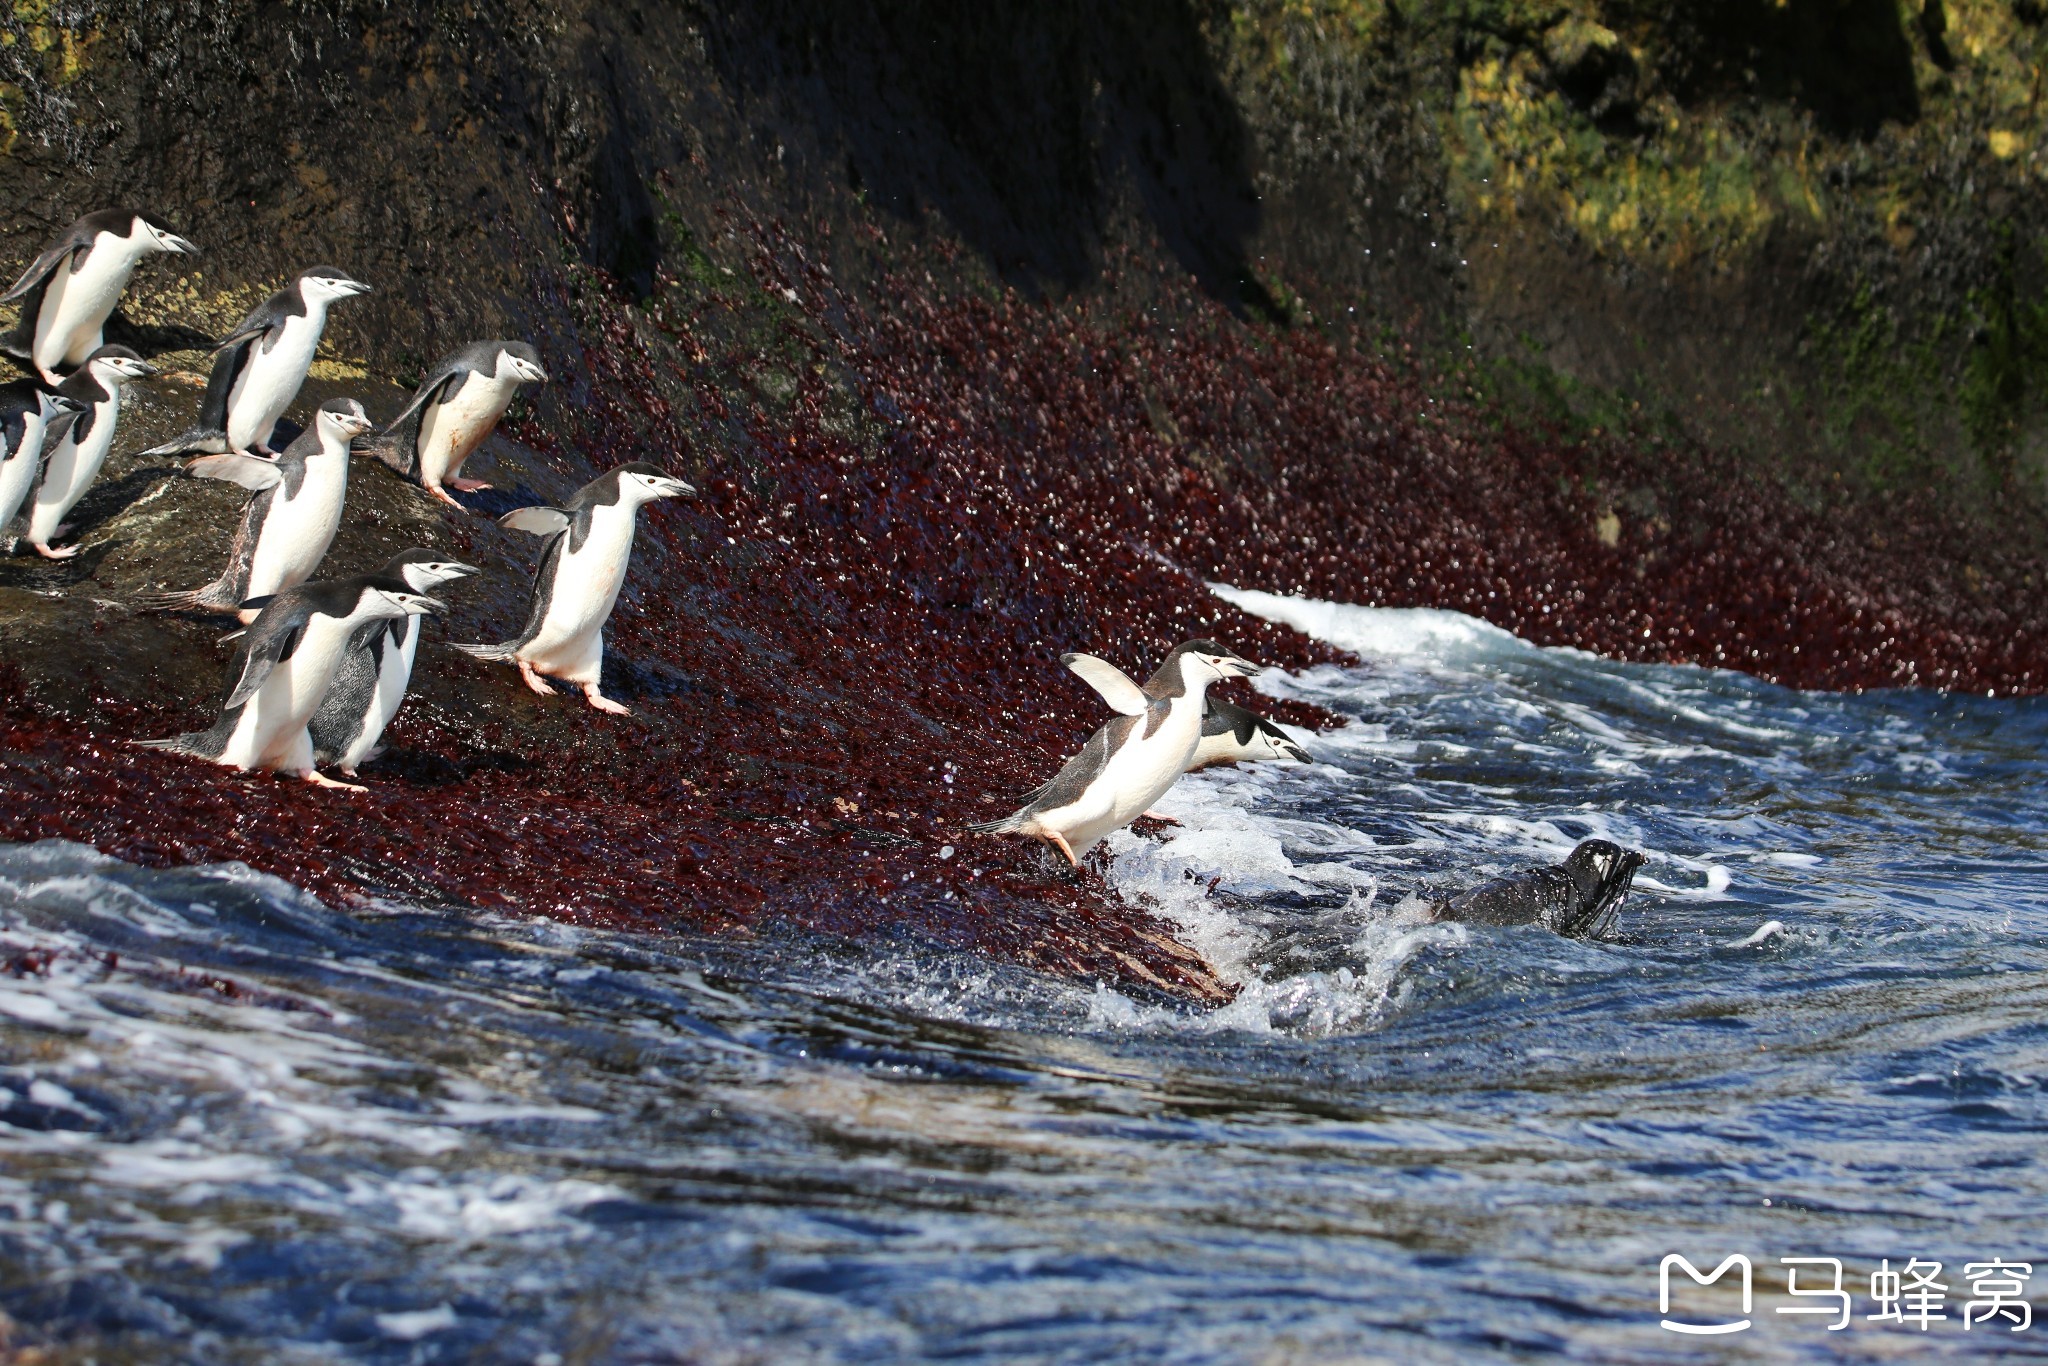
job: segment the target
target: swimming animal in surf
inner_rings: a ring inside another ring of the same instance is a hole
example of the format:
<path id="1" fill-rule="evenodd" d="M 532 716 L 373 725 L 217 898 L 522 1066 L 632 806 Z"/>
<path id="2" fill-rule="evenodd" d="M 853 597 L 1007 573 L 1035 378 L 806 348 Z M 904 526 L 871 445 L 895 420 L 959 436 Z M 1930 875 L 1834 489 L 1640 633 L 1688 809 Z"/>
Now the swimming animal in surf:
<path id="1" fill-rule="evenodd" d="M 371 287 L 332 267 L 322 266 L 306 270 L 255 308 L 215 348 L 216 358 L 195 428 L 143 454 L 154 458 L 199 452 L 273 455 L 268 443 L 277 421 L 298 395 L 314 358 L 332 302 L 369 292 Z"/>
<path id="2" fill-rule="evenodd" d="M 1568 938 L 1598 938 L 1611 928 L 1645 856 L 1606 840 L 1595 839 L 1581 842 L 1561 864 L 1541 867 L 1496 879 L 1435 903 L 1431 907 L 1434 919 L 1495 926 L 1540 924 Z"/>
<path id="3" fill-rule="evenodd" d="M 0 340 L 0 349 L 28 363 L 53 387 L 60 383 L 59 370 L 79 366 L 104 344 L 103 331 L 140 260 L 152 253 L 196 254 L 198 248 L 151 216 L 123 208 L 90 213 L 73 222 L 25 271 L 0 301 L 22 303 L 18 324 Z"/>
<path id="4" fill-rule="evenodd" d="M 529 687 L 545 696 L 554 694 L 543 674 L 579 685 L 591 707 L 613 714 L 626 715 L 629 709 L 603 696 L 600 687 L 604 625 L 613 610 L 629 562 L 639 507 L 657 499 L 695 494 L 692 486 L 644 461 L 617 467 L 587 484 L 559 507 L 520 508 L 498 519 L 500 525 L 546 538 L 534 580 L 527 626 L 519 637 L 499 645 L 464 644 L 454 647 L 480 659 L 514 662 Z"/>
<path id="5" fill-rule="evenodd" d="M 547 382 L 548 376 L 532 346 L 520 341 L 492 340 L 477 342 L 441 360 L 425 378 L 409 404 L 383 432 L 379 457 L 400 473 L 419 482 L 430 495 L 451 506 L 462 507 L 445 489 L 469 492 L 490 488 L 488 483 L 459 477 L 464 462 L 494 429 L 522 384 Z"/>
<path id="6" fill-rule="evenodd" d="M 970 826 L 971 831 L 1041 837 L 1057 847 L 1073 866 L 1103 837 L 1146 812 L 1186 772 L 1200 741 L 1207 689 L 1212 682 L 1257 674 L 1259 667 L 1210 640 L 1191 640 L 1178 646 L 1141 687 L 1115 666 L 1093 655 L 1069 654 L 1061 662 L 1091 684 L 1120 715 L 1101 727 L 1049 782 L 1024 798 L 1023 808 L 1002 819 Z"/>

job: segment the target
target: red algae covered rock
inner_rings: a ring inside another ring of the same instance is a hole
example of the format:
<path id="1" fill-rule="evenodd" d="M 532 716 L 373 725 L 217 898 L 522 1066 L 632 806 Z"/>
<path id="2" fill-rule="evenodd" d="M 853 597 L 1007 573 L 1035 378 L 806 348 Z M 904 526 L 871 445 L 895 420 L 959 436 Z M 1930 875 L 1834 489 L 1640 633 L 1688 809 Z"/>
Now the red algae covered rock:
<path id="1" fill-rule="evenodd" d="M 1858 686 L 1923 679 L 2011 688 L 2043 675 L 2043 640 L 1991 597 L 1969 605 L 1933 601 L 1898 561 L 1829 538 L 1823 521 L 1696 450 L 1527 430 L 1352 333 L 1245 321 L 1190 289 L 1058 303 L 938 285 L 900 269 L 864 296 L 839 288 L 806 245 L 775 225 L 746 225 L 744 270 L 710 284 L 665 278 L 637 305 L 585 270 L 543 281 L 583 316 L 585 345 L 543 356 L 556 381 L 485 452 L 498 491 L 468 497 L 479 512 L 552 499 L 622 459 L 651 458 L 694 481 L 699 499 L 644 510 L 629 582 L 608 632 L 607 688 L 636 714 L 600 718 L 571 694 L 535 699 L 509 669 L 464 659 L 430 637 L 389 757 L 365 768 L 373 793 L 351 798 L 154 754 L 126 742 L 203 725 L 217 690 L 215 624 L 141 615 L 132 604 L 224 547 L 228 518 L 212 490 L 117 465 L 83 532 L 89 551 L 69 567 L 5 566 L 7 656 L 18 671 L 0 735 L 6 838 L 65 837 L 144 862 L 238 859 L 333 897 L 401 897 L 618 925 L 912 937 L 1133 988 L 1216 1001 L 1228 988 L 1144 912 L 1116 903 L 1092 872 L 1070 882 L 1031 845 L 965 834 L 1048 776 L 1102 718 L 1098 701 L 1056 664 L 1065 650 L 1101 652 L 1140 676 L 1179 639 L 1209 635 L 1266 664 L 1300 668 L 1332 653 L 1220 602 L 1204 580 L 1349 601 L 1458 607 L 1534 638 L 1634 658 L 1727 663 L 1803 685 Z M 447 639 L 499 639 L 521 621 L 532 541 L 450 511 L 363 460 L 331 567 L 346 572 L 414 538 L 448 544 L 487 572 L 455 588 Z M 136 415 L 138 427 L 176 422 L 176 396 Z M 1303 707 L 1274 707 L 1281 720 L 1328 722 Z"/>

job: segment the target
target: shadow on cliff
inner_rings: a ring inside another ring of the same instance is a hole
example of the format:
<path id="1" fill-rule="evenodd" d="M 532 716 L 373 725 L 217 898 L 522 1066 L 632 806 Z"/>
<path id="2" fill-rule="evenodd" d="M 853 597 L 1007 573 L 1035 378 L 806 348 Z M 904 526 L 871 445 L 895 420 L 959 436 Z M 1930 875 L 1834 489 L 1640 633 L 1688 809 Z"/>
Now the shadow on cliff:
<path id="1" fill-rule="evenodd" d="M 973 24 L 948 0 L 761 0 L 715 7 L 707 19 L 710 58 L 735 90 L 768 96 L 780 117 L 803 125 L 850 189 L 903 220 L 934 210 L 1009 283 L 1030 290 L 1080 287 L 1095 277 L 1112 220 L 1122 209 L 1113 186 L 1125 179 L 1149 225 L 1205 291 L 1235 307 L 1271 314 L 1274 303 L 1251 269 L 1246 246 L 1260 218 L 1244 120 L 1217 72 L 1193 7 L 1184 0 L 1139 0 L 1109 7 L 1068 0 L 1003 0 L 975 7 Z"/>
<path id="2" fill-rule="evenodd" d="M 1830 135 L 1869 138 L 1886 122 L 1913 124 L 1921 115 L 1910 46 L 1898 6 L 1890 0 L 1707 0 L 1703 3 L 1634 3 L 1624 0 L 1604 8 L 1617 23 L 1647 24 L 1659 31 L 1660 76 L 1680 101 L 1688 105 L 1750 95 L 1774 101 L 1791 101 L 1811 111 L 1820 127 Z M 1943 0 L 1926 0 L 1921 25 L 1938 59 L 1945 54 Z"/>

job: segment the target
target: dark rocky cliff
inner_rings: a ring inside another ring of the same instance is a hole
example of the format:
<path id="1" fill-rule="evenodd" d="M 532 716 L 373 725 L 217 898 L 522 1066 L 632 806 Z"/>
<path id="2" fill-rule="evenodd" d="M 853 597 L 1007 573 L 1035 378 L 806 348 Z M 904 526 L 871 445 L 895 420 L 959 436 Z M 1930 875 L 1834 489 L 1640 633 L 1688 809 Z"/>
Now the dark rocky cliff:
<path id="1" fill-rule="evenodd" d="M 2023 2 L 1912 10 L 1830 0 L 1689 9 L 1468 3 L 1423 13 L 1375 3 L 1107 6 L 770 3 L 697 7 L 86 4 L 0 19 L 6 252 L 18 262 L 83 210 L 130 202 L 164 215 L 208 254 L 139 272 L 124 334 L 175 371 L 125 419 L 122 452 L 185 423 L 211 336 L 296 268 L 332 261 L 378 288 L 338 309 L 305 403 L 346 391 L 385 417 L 432 358 L 480 335 L 531 337 L 554 375 L 475 462 L 480 514 L 558 496 L 609 463 L 650 457 L 699 483 L 700 503 L 651 510 L 614 633 L 607 686 L 639 713 L 612 723 L 430 644 L 416 702 L 359 805 L 128 749 L 118 742 L 202 723 L 222 666 L 217 623 L 141 613 L 142 594 L 211 577 L 233 517 L 227 493 L 123 456 L 80 511 L 87 552 L 68 564 L 0 563 L 0 649 L 10 673 L 7 835 L 67 834 L 137 858 L 240 857 L 329 891 L 452 898 L 570 915 L 935 936 L 1058 969 L 1203 995 L 1222 989 L 1156 926 L 958 829 L 1034 783 L 1100 717 L 1052 661 L 1065 648 L 1107 649 L 1135 668 L 1198 631 L 1280 664 L 1315 651 L 1210 599 L 1201 579 L 1477 612 L 1545 642 L 1739 666 L 1798 683 L 2037 688 L 2048 667 L 2039 585 L 2041 18 Z M 459 587 L 446 639 L 492 639 L 517 625 L 530 543 L 437 507 L 364 460 L 332 564 L 351 571 L 412 540 L 453 546 L 491 572 Z M 1811 59 L 1819 34 L 1858 60 Z"/>

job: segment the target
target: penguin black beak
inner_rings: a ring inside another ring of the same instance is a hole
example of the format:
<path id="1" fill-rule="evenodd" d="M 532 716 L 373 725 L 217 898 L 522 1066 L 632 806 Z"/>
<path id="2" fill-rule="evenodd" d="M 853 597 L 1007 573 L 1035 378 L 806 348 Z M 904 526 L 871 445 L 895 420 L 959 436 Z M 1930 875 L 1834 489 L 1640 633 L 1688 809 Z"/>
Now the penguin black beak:
<path id="1" fill-rule="evenodd" d="M 671 479 L 664 481 L 663 496 L 695 497 L 697 491 L 693 486 L 684 481 Z"/>
<path id="2" fill-rule="evenodd" d="M 1260 672 L 1262 667 L 1240 657 L 1230 656 L 1220 661 L 1220 666 L 1227 677 L 1250 677 Z"/>
<path id="3" fill-rule="evenodd" d="M 449 562 L 447 567 L 465 576 L 478 574 L 482 571 L 475 566 L 460 562 Z"/>
<path id="4" fill-rule="evenodd" d="M 177 235 L 165 233 L 160 235 L 159 240 L 166 250 L 179 254 L 196 255 L 201 254 L 198 248 L 188 240 Z"/>
<path id="5" fill-rule="evenodd" d="M 1290 740 L 1285 740 L 1278 743 L 1276 747 L 1287 757 L 1295 761 L 1306 764 L 1313 762 L 1310 755 L 1302 746 Z"/>

